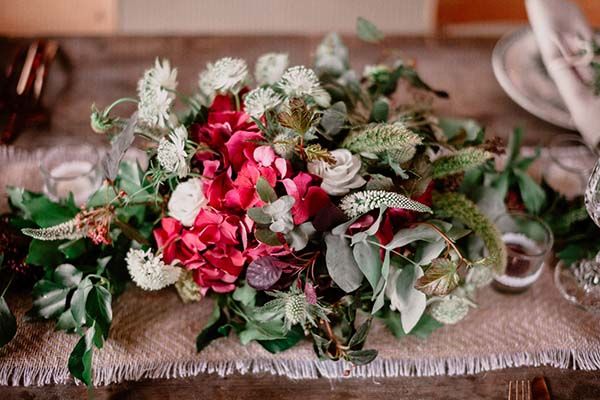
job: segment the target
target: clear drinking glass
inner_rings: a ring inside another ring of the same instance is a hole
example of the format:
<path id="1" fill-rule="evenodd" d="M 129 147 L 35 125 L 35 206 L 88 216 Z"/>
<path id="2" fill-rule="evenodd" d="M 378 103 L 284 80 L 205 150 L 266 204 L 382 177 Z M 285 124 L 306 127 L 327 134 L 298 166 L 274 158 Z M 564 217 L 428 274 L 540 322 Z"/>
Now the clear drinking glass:
<path id="1" fill-rule="evenodd" d="M 494 286 L 502 291 L 515 292 L 522 292 L 531 286 L 540 276 L 546 259 L 550 253 L 553 245 L 553 233 L 546 223 L 537 217 L 520 212 L 510 212 L 499 216 L 494 222 L 502 234 L 502 238 L 506 245 L 508 255 L 507 260 L 507 267 L 504 275 L 496 277 L 494 281 Z"/>
<path id="2" fill-rule="evenodd" d="M 553 137 L 549 144 L 548 151 L 550 160 L 544 173 L 544 177 L 547 183 L 555 190 L 563 194 L 569 198 L 573 198 L 583 194 L 587 185 L 588 179 L 596 161 L 598 158 L 598 154 L 592 151 L 583 140 L 580 136 L 572 134 L 561 134 Z"/>
<path id="3" fill-rule="evenodd" d="M 76 205 L 83 205 L 98 188 L 101 184 L 101 175 L 99 169 L 99 164 L 100 156 L 96 148 L 90 145 L 65 145 L 47 150 L 40 163 L 40 168 L 44 183 L 44 193 L 53 200 L 57 200 L 67 198 L 72 192 Z"/>
<path id="4" fill-rule="evenodd" d="M 571 266 L 567 265 L 561 261 L 557 264 L 554 277 L 556 285 L 563 297 L 574 304 L 593 312 L 600 312 L 600 253 L 598 253 L 594 259 L 584 259 L 576 261 Z M 586 209 L 591 219 L 600 227 L 600 158 L 589 176 L 584 195 Z M 590 240 L 598 240 L 598 238 L 590 238 Z"/>

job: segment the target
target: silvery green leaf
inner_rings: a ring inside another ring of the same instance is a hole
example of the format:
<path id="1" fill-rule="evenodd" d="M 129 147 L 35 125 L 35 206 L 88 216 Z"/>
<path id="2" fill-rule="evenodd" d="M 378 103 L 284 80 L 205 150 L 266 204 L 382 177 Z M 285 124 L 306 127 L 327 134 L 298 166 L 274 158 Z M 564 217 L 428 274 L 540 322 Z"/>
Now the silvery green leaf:
<path id="1" fill-rule="evenodd" d="M 335 103 L 328 109 L 324 112 L 320 121 L 321 125 L 324 129 L 324 136 L 331 140 L 334 136 L 340 132 L 343 127 L 346 120 L 347 114 L 347 110 L 346 106 L 344 102 L 340 101 Z"/>
<path id="2" fill-rule="evenodd" d="M 504 215 L 507 211 L 506 206 L 504 202 L 504 198 L 497 189 L 491 187 L 483 186 L 484 187 L 477 188 L 473 194 L 473 198 L 478 207 L 484 215 L 491 219 L 494 220 L 500 215 Z"/>
<path id="3" fill-rule="evenodd" d="M 381 261 L 379 255 L 379 248 L 364 241 L 362 241 L 355 244 L 352 249 L 355 261 L 360 269 L 371 285 L 373 289 L 375 289 L 381 277 Z"/>
<path id="4" fill-rule="evenodd" d="M 418 322 L 425 310 L 426 306 L 426 295 L 422 292 L 414 288 L 415 283 L 423 274 L 423 270 L 419 267 L 408 263 L 397 276 L 395 283 L 395 298 L 392 298 L 392 303 L 401 314 L 401 321 L 404 332 L 409 333 Z"/>
<path id="5" fill-rule="evenodd" d="M 362 40 L 367 42 L 376 43 L 380 41 L 384 38 L 384 34 L 376 27 L 376 25 L 362 17 L 358 17 L 356 26 L 357 32 L 358 37 Z"/>
<path id="6" fill-rule="evenodd" d="M 264 212 L 261 207 L 254 207 L 247 210 L 247 213 L 249 217 L 250 218 L 255 222 L 259 224 L 266 225 L 270 224 L 272 221 L 271 217 Z"/>
<path id="7" fill-rule="evenodd" d="M 372 108 L 371 113 L 370 120 L 373 122 L 385 122 L 388 120 L 389 110 L 390 106 L 389 105 L 389 101 L 385 97 L 381 97 L 375 101 Z"/>
<path id="8" fill-rule="evenodd" d="M 344 223 L 339 225 L 332 229 L 332 234 L 335 235 L 343 235 L 352 224 L 362 216 L 357 216 Z"/>
<path id="9" fill-rule="evenodd" d="M 380 281 L 374 293 L 374 300 L 373 308 L 370 314 L 375 314 L 384 306 L 386 289 L 388 284 L 388 280 L 390 269 L 390 251 L 386 251 L 384 257 L 382 265 Z"/>
<path id="10" fill-rule="evenodd" d="M 438 241 L 430 243 L 425 244 L 423 247 L 419 248 L 419 250 L 416 262 L 421 266 L 429 264 L 441 254 L 446 247 L 446 242 L 440 238 Z"/>
<path id="11" fill-rule="evenodd" d="M 113 140 L 110 151 L 102 158 L 101 166 L 104 177 L 112 181 L 116 178 L 119 168 L 120 162 L 128 148 L 130 147 L 133 142 L 135 133 L 135 129 L 137 121 L 137 111 L 129 119 L 122 132 Z"/>
<path id="12" fill-rule="evenodd" d="M 440 117 L 439 123 L 440 127 L 444 133 L 446 137 L 450 140 L 454 138 L 460 134 L 464 133 L 467 141 L 472 141 L 476 140 L 478 136 L 483 129 L 475 120 L 471 119 L 442 118 L 441 118 Z"/>
<path id="13" fill-rule="evenodd" d="M 341 236 L 332 234 L 325 234 L 326 254 L 326 263 L 329 274 L 334 282 L 343 290 L 348 293 L 358 289 L 363 279 L 363 274 L 356 263 L 351 249 L 349 245 L 348 240 Z"/>
<path id="14" fill-rule="evenodd" d="M 232 295 L 233 299 L 245 306 L 254 306 L 255 296 L 256 298 L 256 290 L 248 284 L 239 287 L 234 291 Z"/>
<path id="15" fill-rule="evenodd" d="M 387 208 L 384 206 L 379 209 L 379 214 L 377 219 L 365 232 L 367 235 L 371 236 L 375 234 L 378 231 L 383 218 L 383 216 Z"/>
<path id="16" fill-rule="evenodd" d="M 430 227 L 426 225 L 419 225 L 413 228 L 402 229 L 397 232 L 392 239 L 386 246 L 387 249 L 393 249 L 405 246 L 413 242 L 421 240 L 428 242 L 434 242 L 440 239 L 440 234 Z"/>
<path id="17" fill-rule="evenodd" d="M 256 190 L 259 196 L 263 202 L 268 203 L 273 202 L 277 200 L 277 196 L 274 190 L 270 185 L 266 179 L 260 176 L 256 184 Z"/>

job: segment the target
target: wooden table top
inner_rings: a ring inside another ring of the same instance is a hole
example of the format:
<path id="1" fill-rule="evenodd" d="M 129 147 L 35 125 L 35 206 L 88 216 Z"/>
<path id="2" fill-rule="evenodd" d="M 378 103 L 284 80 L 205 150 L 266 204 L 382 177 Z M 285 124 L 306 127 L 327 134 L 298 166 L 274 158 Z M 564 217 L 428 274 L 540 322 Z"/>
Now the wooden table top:
<path id="1" fill-rule="evenodd" d="M 168 58 L 178 68 L 180 89 L 194 88 L 198 74 L 206 63 L 224 56 L 234 56 L 246 59 L 251 66 L 260 54 L 271 51 L 283 51 L 289 53 L 291 64 L 310 63 L 311 55 L 319 41 L 320 37 L 262 37 L 258 37 L 86 38 L 58 39 L 73 65 L 71 85 L 53 105 L 51 127 L 27 130 L 15 141 L 14 146 L 27 149 L 83 140 L 96 144 L 106 144 L 104 137 L 92 133 L 89 127 L 89 109 L 93 102 L 102 107 L 120 97 L 134 95 L 137 81 L 145 69 L 151 65 L 156 56 Z M 510 369 L 462 377 L 403 378 L 293 381 L 286 378 L 267 375 L 236 375 L 224 378 L 212 375 L 201 375 L 194 378 L 132 382 L 95 389 L 95 399 L 205 399 L 267 399 L 271 398 L 318 399 L 461 399 L 506 399 L 508 380 L 527 379 L 540 375 L 547 377 L 554 399 L 600 399 L 600 373 L 557 369 L 544 367 Z M 450 92 L 450 100 L 439 100 L 437 105 L 440 115 L 475 118 L 488 127 L 488 134 L 506 137 L 516 125 L 526 128 L 526 144 L 544 144 L 554 135 L 569 131 L 548 124 L 529 114 L 509 99 L 494 78 L 490 61 L 495 39 L 453 39 L 437 40 L 417 38 L 390 38 L 385 41 L 385 47 L 398 50 L 403 57 L 416 59 L 421 76 L 433 86 Z M 86 389 L 68 384 L 38 388 L 0 387 L 5 399 L 84 398 Z M 361 72 L 364 65 L 377 62 L 382 49 L 347 37 L 354 69 Z M 16 44 L 23 42 L 16 39 L 0 39 L 0 65 L 8 62 Z M 60 71 L 55 65 L 51 75 L 60 78 Z"/>

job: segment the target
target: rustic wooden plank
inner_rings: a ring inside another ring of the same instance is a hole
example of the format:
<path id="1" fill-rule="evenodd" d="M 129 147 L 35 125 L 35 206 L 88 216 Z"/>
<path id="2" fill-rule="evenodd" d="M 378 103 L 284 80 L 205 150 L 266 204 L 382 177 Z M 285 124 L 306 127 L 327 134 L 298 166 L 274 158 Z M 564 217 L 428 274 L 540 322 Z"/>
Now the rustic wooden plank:
<path id="1" fill-rule="evenodd" d="M 600 398 L 600 373 L 591 372 L 546 368 L 521 368 L 489 372 L 472 376 L 448 377 L 422 377 L 374 379 L 350 379 L 331 381 L 326 379 L 310 380 L 291 380 L 286 378 L 263 374 L 259 375 L 235 375 L 223 378 L 215 375 L 204 375 L 193 378 L 131 382 L 94 389 L 96 400 L 111 399 L 134 399 L 138 400 L 151 399 L 186 399 L 261 400 L 265 399 L 340 400 L 363 399 L 377 400 L 381 399 L 406 400 L 422 399 L 465 400 L 503 400 L 507 398 L 507 385 L 510 380 L 530 379 L 542 375 L 546 378 L 553 400 L 594 400 Z M 0 387 L 4 400 L 29 399 L 77 399 L 86 397 L 86 390 L 83 386 L 63 385 L 44 387 Z"/>

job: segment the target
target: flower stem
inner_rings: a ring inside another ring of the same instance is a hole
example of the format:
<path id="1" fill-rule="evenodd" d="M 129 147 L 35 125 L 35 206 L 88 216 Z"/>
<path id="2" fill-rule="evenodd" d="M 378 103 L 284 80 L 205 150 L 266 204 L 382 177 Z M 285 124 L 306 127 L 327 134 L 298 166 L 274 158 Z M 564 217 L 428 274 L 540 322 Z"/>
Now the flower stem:
<path id="1" fill-rule="evenodd" d="M 137 99 L 125 97 L 126 98 L 121 98 L 115 101 L 104 110 L 103 115 L 107 116 L 114 107 L 120 104 L 128 102 L 136 103 L 137 105 L 138 101 Z"/>

